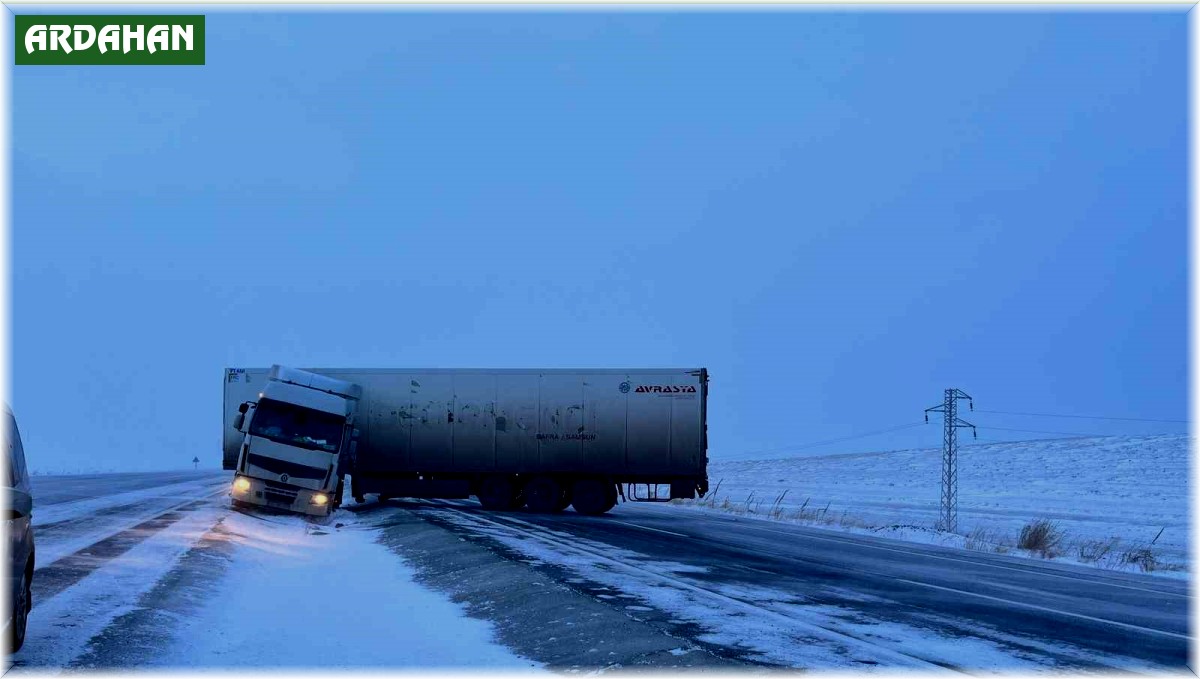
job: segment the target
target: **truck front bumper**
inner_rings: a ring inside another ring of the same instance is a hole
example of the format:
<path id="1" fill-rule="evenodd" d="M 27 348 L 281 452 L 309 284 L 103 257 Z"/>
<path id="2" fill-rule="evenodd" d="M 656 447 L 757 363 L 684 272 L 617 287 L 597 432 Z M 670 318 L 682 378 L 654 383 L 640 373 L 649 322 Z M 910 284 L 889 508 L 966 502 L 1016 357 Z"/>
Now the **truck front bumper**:
<path id="1" fill-rule="evenodd" d="M 295 487 L 276 482 L 271 482 L 251 477 L 238 475 L 231 486 L 230 497 L 236 502 L 288 511 L 313 516 L 327 516 L 330 512 L 333 498 L 331 493 Z M 322 504 L 317 504 L 313 499 L 322 494 L 327 500 Z"/>

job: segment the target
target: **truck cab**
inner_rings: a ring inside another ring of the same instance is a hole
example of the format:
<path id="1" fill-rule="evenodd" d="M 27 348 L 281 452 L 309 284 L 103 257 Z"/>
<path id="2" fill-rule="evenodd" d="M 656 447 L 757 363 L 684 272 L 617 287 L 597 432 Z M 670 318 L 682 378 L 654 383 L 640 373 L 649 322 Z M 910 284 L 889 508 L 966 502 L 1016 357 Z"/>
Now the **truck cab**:
<path id="1" fill-rule="evenodd" d="M 357 435 L 355 420 L 362 391 L 359 385 L 300 370 L 274 365 L 256 399 L 241 403 L 232 425 L 242 436 L 231 493 L 234 503 L 282 509 L 309 515 L 324 516 L 341 504 L 344 475 L 355 452 Z"/>

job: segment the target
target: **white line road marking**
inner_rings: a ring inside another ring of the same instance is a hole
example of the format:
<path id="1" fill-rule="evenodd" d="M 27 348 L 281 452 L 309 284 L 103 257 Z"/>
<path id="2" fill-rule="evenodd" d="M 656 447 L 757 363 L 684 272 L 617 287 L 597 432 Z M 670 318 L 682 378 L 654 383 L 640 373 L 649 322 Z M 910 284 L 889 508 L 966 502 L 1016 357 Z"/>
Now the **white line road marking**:
<path id="1" fill-rule="evenodd" d="M 1060 578 L 1085 583 L 1190 599 L 1190 593 L 1179 593 L 1112 582 L 1113 581 L 1042 571 L 1033 566 L 1025 568 L 933 553 L 924 551 L 874 544 L 870 542 L 831 536 L 820 536 L 805 532 L 796 532 L 776 530 L 768 527 L 747 525 L 745 528 L 798 538 L 806 538 L 859 546 L 879 550 L 914 555 L 940 560 L 971 564 L 986 567 L 1028 573 L 1035 576 Z"/>
<path id="2" fill-rule="evenodd" d="M 994 601 L 1016 606 L 1099 623 L 1112 625 L 1135 631 L 1186 640 L 1190 640 L 1189 636 L 1182 634 L 1086 615 L 1051 608 L 958 589 L 900 578 L 895 581 Z"/>
<path id="3" fill-rule="evenodd" d="M 609 519 L 604 523 L 614 523 L 649 531 L 671 535 L 684 538 L 690 538 L 691 536 L 671 531 L 649 527 L 613 519 Z"/>
<path id="4" fill-rule="evenodd" d="M 739 564 L 734 567 L 741 569 L 774 576 L 778 575 L 778 573 L 745 565 Z"/>

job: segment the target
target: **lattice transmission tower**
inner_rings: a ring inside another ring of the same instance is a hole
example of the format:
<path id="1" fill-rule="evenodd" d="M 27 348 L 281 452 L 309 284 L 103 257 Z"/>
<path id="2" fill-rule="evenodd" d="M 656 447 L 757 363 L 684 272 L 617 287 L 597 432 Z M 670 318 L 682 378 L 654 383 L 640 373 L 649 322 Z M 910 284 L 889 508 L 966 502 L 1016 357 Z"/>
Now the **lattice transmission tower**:
<path id="1" fill-rule="evenodd" d="M 945 422 L 943 444 L 942 475 L 940 528 L 949 532 L 957 532 L 958 471 L 957 456 L 958 442 L 957 429 L 963 427 L 971 427 L 974 439 L 977 437 L 974 425 L 957 417 L 957 401 L 964 399 L 968 401 L 969 409 L 973 411 L 973 399 L 961 389 L 950 388 L 945 390 L 943 404 L 925 409 L 925 421 L 929 422 L 929 412 L 939 412 L 943 414 Z"/>

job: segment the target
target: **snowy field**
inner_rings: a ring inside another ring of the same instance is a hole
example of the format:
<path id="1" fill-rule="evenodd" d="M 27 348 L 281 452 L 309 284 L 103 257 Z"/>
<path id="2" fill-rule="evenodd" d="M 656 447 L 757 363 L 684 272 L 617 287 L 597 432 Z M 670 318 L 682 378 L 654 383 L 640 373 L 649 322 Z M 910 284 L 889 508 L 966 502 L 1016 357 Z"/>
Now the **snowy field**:
<path id="1" fill-rule="evenodd" d="M 1063 534 L 1056 558 L 1120 569 L 1141 569 L 1121 562 L 1121 556 L 1137 548 L 1149 548 L 1157 563 L 1154 572 L 1178 576 L 1187 562 L 1189 437 L 1178 435 L 1142 437 L 1095 437 L 962 446 L 959 456 L 959 535 L 937 533 L 940 492 L 941 452 L 937 448 L 709 464 L 709 479 L 715 491 L 702 501 L 679 504 L 881 534 L 891 537 L 998 551 L 1012 550 L 1023 526 L 1036 519 L 1050 519 Z"/>

